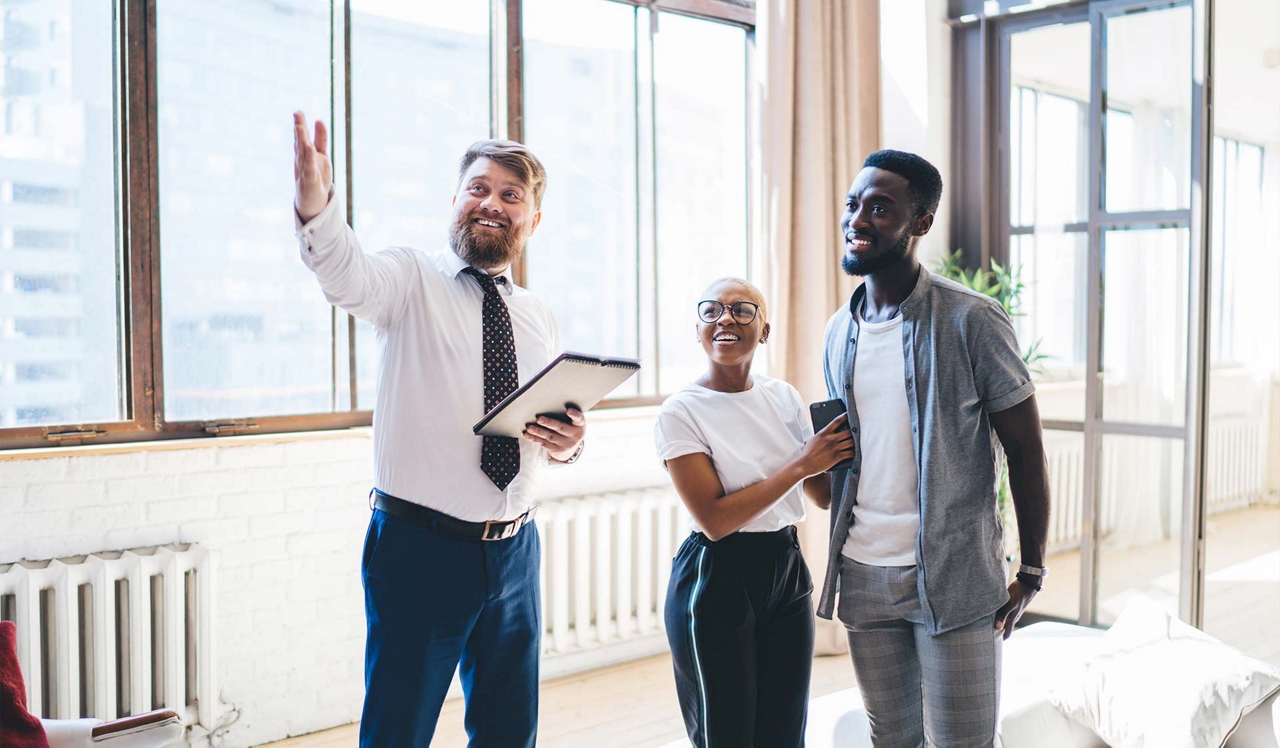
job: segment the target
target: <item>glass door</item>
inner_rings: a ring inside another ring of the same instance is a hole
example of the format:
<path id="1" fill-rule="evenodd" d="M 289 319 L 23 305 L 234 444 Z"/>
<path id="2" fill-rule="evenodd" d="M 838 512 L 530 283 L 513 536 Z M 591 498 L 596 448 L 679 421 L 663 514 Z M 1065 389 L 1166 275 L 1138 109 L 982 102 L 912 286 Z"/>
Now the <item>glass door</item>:
<path id="1" fill-rule="evenodd" d="M 1193 284 L 1200 256 L 1193 249 L 1193 162 L 1198 157 L 1199 109 L 1193 105 L 1193 3 L 1111 0 L 1007 21 L 1000 28 L 1001 173 L 1000 228 L 1010 272 L 1023 284 L 1021 313 L 1014 321 L 1038 385 L 1053 502 L 1047 564 L 1053 569 L 1051 582 L 1030 608 L 1031 613 L 1089 624 L 1108 624 L 1134 598 L 1150 598 L 1177 615 L 1183 590 L 1184 521 L 1194 490 L 1187 480 L 1189 389 L 1192 353 Z"/>
<path id="2" fill-rule="evenodd" d="M 1094 172 L 1091 180 L 1090 333 L 1085 425 L 1086 479 L 1092 494 L 1085 507 L 1083 569 L 1092 583 L 1081 590 L 1081 621 L 1109 625 L 1131 600 L 1148 599 L 1178 615 L 1181 587 L 1184 507 L 1192 496 L 1184 479 L 1187 449 L 1188 371 L 1193 268 L 1191 179 L 1198 117 L 1193 108 L 1193 16 L 1191 3 L 1108 2 L 1090 6 L 1094 51 L 1091 137 Z"/>
<path id="3" fill-rule="evenodd" d="M 1280 298 L 1274 288 L 1280 273 L 1280 4 L 1272 0 L 1234 0 L 1216 3 L 1211 32 L 1215 41 L 1209 238 L 1208 345 L 1205 482 L 1203 630 L 1248 654 L 1280 667 L 1280 553 L 1280 432 Z"/>
<path id="4" fill-rule="evenodd" d="M 1047 558 L 1052 580 L 1033 601 L 1028 611 L 1044 617 L 1078 621 L 1081 583 L 1080 553 L 1083 529 L 1086 388 L 1089 186 L 1089 124 L 1091 31 L 1086 7 L 1007 25 L 1001 29 L 1003 111 L 999 120 L 1008 128 L 1003 171 L 1006 186 L 1001 223 L 1007 243 L 1007 269 L 1021 281 L 1022 289 L 1013 322 L 1036 383 L 1048 461 L 1052 506 Z"/>

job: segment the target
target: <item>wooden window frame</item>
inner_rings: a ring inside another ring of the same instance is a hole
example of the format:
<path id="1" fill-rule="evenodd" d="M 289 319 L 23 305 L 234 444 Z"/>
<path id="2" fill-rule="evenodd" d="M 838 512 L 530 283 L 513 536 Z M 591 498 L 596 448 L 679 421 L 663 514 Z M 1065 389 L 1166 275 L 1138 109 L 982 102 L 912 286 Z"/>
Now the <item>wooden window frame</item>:
<path id="1" fill-rule="evenodd" d="M 0 428 L 0 451 L 68 446 L 214 437 L 241 434 L 273 434 L 371 426 L 373 410 L 357 410 L 354 317 L 332 308 L 332 329 L 334 403 L 338 403 L 339 339 L 345 336 L 347 347 L 346 365 L 352 410 L 310 414 L 179 421 L 165 420 L 162 338 L 159 211 L 158 108 L 156 25 L 156 0 L 115 0 L 114 105 L 117 121 L 119 231 L 122 358 L 120 366 L 122 417 L 119 421 Z M 523 0 L 490 0 L 491 76 L 491 125 L 494 135 L 519 140 L 523 137 Z M 755 31 L 755 0 L 600 0 L 701 18 Z M 350 175 L 351 57 L 350 0 L 331 0 L 332 33 L 336 63 L 332 72 L 334 95 L 345 97 L 340 108 L 345 122 L 345 163 L 340 173 Z M 657 404 L 661 396 L 605 400 L 600 407 L 617 408 Z M 523 284 L 525 271 L 522 258 L 512 274 Z M 337 91 L 338 76 L 344 76 L 342 91 Z M 345 318 L 346 335 L 338 335 Z"/>

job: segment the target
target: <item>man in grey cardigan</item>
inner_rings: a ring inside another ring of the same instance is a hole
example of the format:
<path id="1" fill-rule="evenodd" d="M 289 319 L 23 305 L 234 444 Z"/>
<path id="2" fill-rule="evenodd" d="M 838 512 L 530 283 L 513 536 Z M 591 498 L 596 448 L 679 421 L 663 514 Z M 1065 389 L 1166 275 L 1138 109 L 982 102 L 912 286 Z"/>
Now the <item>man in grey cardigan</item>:
<path id="1" fill-rule="evenodd" d="M 865 281 L 826 326 L 824 368 L 829 397 L 844 399 L 856 447 L 853 465 L 833 473 L 829 564 L 817 613 L 827 619 L 835 612 L 847 628 L 852 658 L 876 747 L 936 745 L 960 748 L 994 745 L 998 707 L 1001 644 L 1043 583 L 1049 504 L 1046 462 L 1033 382 L 1020 355 L 1011 322 L 998 302 L 928 272 L 916 258 L 917 245 L 932 225 L 943 187 L 937 169 L 919 156 L 894 150 L 871 153 L 851 186 L 841 222 L 843 269 Z M 1004 447 L 1021 543 L 1021 568 L 1009 584 L 996 497 Z"/>

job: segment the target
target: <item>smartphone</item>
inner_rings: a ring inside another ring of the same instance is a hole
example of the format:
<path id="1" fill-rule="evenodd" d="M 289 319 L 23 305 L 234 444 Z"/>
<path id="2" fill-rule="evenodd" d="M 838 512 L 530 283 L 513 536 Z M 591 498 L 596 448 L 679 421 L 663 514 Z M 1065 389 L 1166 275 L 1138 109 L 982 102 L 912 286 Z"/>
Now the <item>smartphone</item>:
<path id="1" fill-rule="evenodd" d="M 826 427 L 833 421 L 838 418 L 846 420 L 844 428 L 848 428 L 846 416 L 846 405 L 842 399 L 833 399 L 816 403 L 810 404 L 810 412 L 813 428 L 815 433 Z M 849 458 L 838 463 L 829 470 L 835 470 L 848 469 L 853 463 L 853 459 Z"/>

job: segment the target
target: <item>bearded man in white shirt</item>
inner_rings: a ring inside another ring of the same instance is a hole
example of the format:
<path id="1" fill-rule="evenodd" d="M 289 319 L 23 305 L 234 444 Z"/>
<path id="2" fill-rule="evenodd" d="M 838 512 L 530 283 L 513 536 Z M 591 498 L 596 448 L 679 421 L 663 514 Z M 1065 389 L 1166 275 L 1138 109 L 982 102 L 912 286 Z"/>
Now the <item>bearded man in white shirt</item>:
<path id="1" fill-rule="evenodd" d="M 376 326 L 381 362 L 374 415 L 375 500 L 362 560 L 367 625 L 366 694 L 360 730 L 361 748 L 429 747 L 454 670 L 459 669 L 466 700 L 465 722 L 472 746 L 533 747 L 536 739 L 539 649 L 541 637 L 538 531 L 532 520 L 532 496 L 539 471 L 549 461 L 569 463 L 581 452 L 585 430 L 584 414 L 570 407 L 563 421 L 541 417 L 520 438 L 473 436 L 471 425 L 561 352 L 557 323 L 544 302 L 511 281 L 510 269 L 538 225 L 547 176 L 539 160 L 521 144 L 500 140 L 477 141 L 463 156 L 454 199 L 448 249 L 433 254 L 400 246 L 365 255 L 334 194 L 326 128 L 317 120 L 313 141 L 301 112 L 294 113 L 297 230 L 304 264 L 313 271 L 330 303 Z"/>

